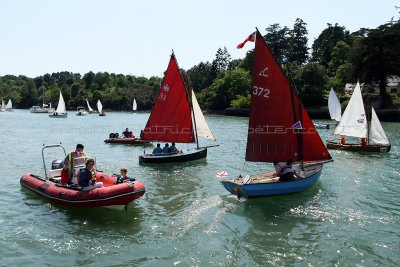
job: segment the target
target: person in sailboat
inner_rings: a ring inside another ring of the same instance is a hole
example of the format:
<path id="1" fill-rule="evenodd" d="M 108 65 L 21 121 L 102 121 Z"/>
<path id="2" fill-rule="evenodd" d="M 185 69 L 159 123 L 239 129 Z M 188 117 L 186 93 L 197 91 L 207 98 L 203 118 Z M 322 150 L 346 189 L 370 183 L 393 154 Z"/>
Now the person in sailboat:
<path id="1" fill-rule="evenodd" d="M 346 136 L 341 135 L 339 138 L 339 143 L 342 145 L 346 144 L 345 137 Z"/>
<path id="2" fill-rule="evenodd" d="M 275 170 L 274 177 L 279 177 L 281 174 L 282 173 L 282 169 L 285 167 L 286 163 L 285 162 L 281 162 L 275 161 L 273 163 Z"/>
<path id="3" fill-rule="evenodd" d="M 64 160 L 64 165 L 63 170 L 64 172 L 68 172 L 68 179 L 67 183 L 69 184 L 72 183 L 73 174 L 74 170 L 73 163 L 74 158 L 85 156 L 84 151 L 83 153 L 84 147 L 82 144 L 77 144 L 76 147 L 75 151 L 73 151 L 69 153 L 68 154 Z"/>
<path id="4" fill-rule="evenodd" d="M 363 148 L 364 147 L 367 145 L 367 139 L 365 138 L 360 138 L 360 144 Z"/>
<path id="5" fill-rule="evenodd" d="M 281 171 L 281 175 L 280 176 L 279 181 L 289 181 L 294 180 L 296 176 L 295 171 L 293 168 L 292 163 L 293 165 L 293 160 L 291 159 L 289 159 L 283 167 Z"/>
<path id="6" fill-rule="evenodd" d="M 167 142 L 162 150 L 162 153 L 165 154 L 170 154 L 171 152 L 169 146 L 169 145 Z"/>
<path id="7" fill-rule="evenodd" d="M 152 154 L 157 155 L 161 155 L 163 151 L 162 148 L 161 149 L 159 142 L 156 147 L 155 149 L 154 147 Z"/>
<path id="8" fill-rule="evenodd" d="M 172 145 L 169 147 L 171 155 L 172 154 L 178 154 L 179 152 L 180 151 L 176 148 L 175 143 L 176 142 L 172 142 Z"/>

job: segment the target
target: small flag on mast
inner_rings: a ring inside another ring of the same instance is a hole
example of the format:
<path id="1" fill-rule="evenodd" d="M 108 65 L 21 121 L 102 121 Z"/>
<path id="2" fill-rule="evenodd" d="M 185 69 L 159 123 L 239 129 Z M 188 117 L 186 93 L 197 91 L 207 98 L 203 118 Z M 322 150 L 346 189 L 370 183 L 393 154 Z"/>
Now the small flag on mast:
<path id="1" fill-rule="evenodd" d="M 254 42 L 255 40 L 255 38 L 256 32 L 251 33 L 242 43 L 241 43 L 237 45 L 238 50 L 239 49 L 243 48 L 245 44 L 249 41 Z"/>

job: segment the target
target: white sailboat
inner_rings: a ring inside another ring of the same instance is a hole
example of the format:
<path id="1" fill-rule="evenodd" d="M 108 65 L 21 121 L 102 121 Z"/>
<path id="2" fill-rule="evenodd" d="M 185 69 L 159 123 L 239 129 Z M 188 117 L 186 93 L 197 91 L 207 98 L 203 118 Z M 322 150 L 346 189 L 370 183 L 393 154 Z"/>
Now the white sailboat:
<path id="1" fill-rule="evenodd" d="M 137 103 L 135 98 L 133 101 L 132 111 L 135 112 L 137 109 Z"/>
<path id="2" fill-rule="evenodd" d="M 329 94 L 328 103 L 328 107 L 331 119 L 337 121 L 338 123 L 341 119 L 341 105 L 332 87 Z"/>
<path id="3" fill-rule="evenodd" d="M 66 109 L 65 102 L 62 95 L 61 90 L 60 93 L 58 105 L 56 111 L 50 114 L 49 113 L 49 117 L 54 118 L 66 118 L 68 114 L 66 113 Z"/>
<path id="4" fill-rule="evenodd" d="M 9 101 L 8 101 L 6 106 L 5 107 L 5 111 L 12 111 L 12 102 L 10 98 Z"/>
<path id="5" fill-rule="evenodd" d="M 107 115 L 103 112 L 103 107 L 101 102 L 102 101 L 98 100 L 96 106 L 97 104 L 98 113 L 99 111 L 99 116 L 103 116 Z"/>
<path id="6" fill-rule="evenodd" d="M 96 113 L 93 109 L 93 107 L 92 109 L 89 103 L 87 98 L 86 100 L 89 114 Z"/>
<path id="7" fill-rule="evenodd" d="M 365 110 L 359 82 L 358 82 L 355 88 L 352 96 L 342 116 L 340 121 L 334 132 L 335 135 L 340 135 L 342 142 L 336 142 L 331 140 L 327 142 L 327 147 L 333 149 L 337 149 L 355 151 L 380 152 L 389 152 L 391 147 L 388 139 L 384 131 L 373 107 L 371 107 L 371 115 L 370 121 L 368 121 Z M 360 138 L 360 143 L 348 143 L 344 142 L 344 136 Z"/>

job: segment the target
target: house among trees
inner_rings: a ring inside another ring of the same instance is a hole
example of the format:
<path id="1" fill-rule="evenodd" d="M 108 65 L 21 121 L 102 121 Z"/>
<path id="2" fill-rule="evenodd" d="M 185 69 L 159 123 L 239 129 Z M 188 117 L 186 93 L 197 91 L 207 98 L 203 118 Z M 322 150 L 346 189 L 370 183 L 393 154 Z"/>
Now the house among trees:
<path id="1" fill-rule="evenodd" d="M 400 77 L 396 75 L 389 75 L 391 76 L 387 76 L 386 89 L 386 93 L 393 96 L 398 95 L 400 96 Z M 361 87 L 364 93 L 374 94 L 379 95 L 380 91 L 379 84 L 375 83 L 371 83 L 373 84 L 362 84 Z M 345 86 L 345 90 L 346 92 L 351 94 L 352 93 L 354 89 L 356 84 L 354 83 L 347 83 Z"/>

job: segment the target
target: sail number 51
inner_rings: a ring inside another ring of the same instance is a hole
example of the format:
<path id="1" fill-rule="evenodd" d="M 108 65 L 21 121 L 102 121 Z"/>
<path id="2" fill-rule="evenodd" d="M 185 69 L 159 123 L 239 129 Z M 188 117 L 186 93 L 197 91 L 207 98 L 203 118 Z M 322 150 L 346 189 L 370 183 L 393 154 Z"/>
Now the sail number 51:
<path id="1" fill-rule="evenodd" d="M 269 98 L 270 90 L 270 89 L 260 87 L 256 86 L 254 86 L 253 89 L 253 95 L 258 96 L 262 96 L 266 98 Z"/>

